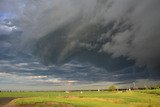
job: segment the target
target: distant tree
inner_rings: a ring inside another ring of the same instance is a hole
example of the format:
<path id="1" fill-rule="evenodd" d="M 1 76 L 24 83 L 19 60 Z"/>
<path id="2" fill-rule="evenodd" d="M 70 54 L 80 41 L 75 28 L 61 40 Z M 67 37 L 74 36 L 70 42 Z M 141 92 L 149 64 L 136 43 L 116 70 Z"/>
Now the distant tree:
<path id="1" fill-rule="evenodd" d="M 146 85 L 144 85 L 144 89 L 147 90 L 150 88 Z"/>
<path id="2" fill-rule="evenodd" d="M 160 87 L 158 86 L 153 86 L 152 89 L 159 89 Z"/>
<path id="3" fill-rule="evenodd" d="M 134 86 L 130 89 L 134 90 L 138 90 L 139 88 L 136 86 Z"/>
<path id="4" fill-rule="evenodd" d="M 108 90 L 111 91 L 116 91 L 117 89 L 118 88 L 114 85 L 110 85 L 112 86 L 109 86 Z"/>

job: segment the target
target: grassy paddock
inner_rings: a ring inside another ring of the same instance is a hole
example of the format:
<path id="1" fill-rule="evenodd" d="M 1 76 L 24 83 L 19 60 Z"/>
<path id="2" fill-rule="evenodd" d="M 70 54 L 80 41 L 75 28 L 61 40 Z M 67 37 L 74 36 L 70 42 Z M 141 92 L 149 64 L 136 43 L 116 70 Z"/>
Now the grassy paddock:
<path id="1" fill-rule="evenodd" d="M 102 92 L 92 91 L 83 91 L 82 95 L 80 92 L 72 92 L 68 93 L 62 92 L 2 92 L 0 93 L 0 97 L 16 97 L 16 99 L 9 103 L 12 105 L 12 104 L 17 105 L 27 105 L 25 104 L 31 105 L 38 104 L 40 105 L 35 107 L 43 107 L 47 103 L 54 103 L 54 104 L 47 107 L 61 107 L 63 106 L 58 106 L 59 103 L 63 103 L 68 104 L 73 106 L 70 107 L 159 107 L 160 103 L 160 89 L 155 89 L 157 90 L 144 90 L 140 91 L 116 92 L 100 91 Z"/>

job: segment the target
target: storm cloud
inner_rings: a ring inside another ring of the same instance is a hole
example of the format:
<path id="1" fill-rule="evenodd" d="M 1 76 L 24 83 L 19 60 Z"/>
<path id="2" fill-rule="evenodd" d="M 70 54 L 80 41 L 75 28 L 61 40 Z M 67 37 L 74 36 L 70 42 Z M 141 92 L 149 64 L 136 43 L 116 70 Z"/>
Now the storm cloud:
<path id="1" fill-rule="evenodd" d="M 76 84 L 89 83 L 87 84 L 106 82 L 112 82 L 131 83 L 136 80 L 139 81 L 140 79 L 144 80 L 149 79 L 149 81 L 154 81 L 159 80 L 160 58 L 160 1 L 158 0 L 1 0 L 0 3 L 0 80 L 2 80 L 0 84 L 11 84 L 13 83 L 31 85 L 36 84 L 42 85 L 44 83 L 47 85 L 56 84 L 54 85 L 65 84 Z M 10 79 L 10 82 L 6 82 L 5 76 Z M 26 81 L 22 81 L 24 77 Z M 13 75 L 13 78 L 9 78 Z"/>
<path id="2" fill-rule="evenodd" d="M 69 57 L 75 54 L 80 53 L 84 49 L 90 51 L 92 50 L 98 54 L 104 52 L 107 54 L 111 54 L 113 58 L 115 58 L 123 56 L 136 61 L 136 65 L 141 66 L 146 66 L 154 68 L 158 68 L 160 63 L 159 61 L 160 57 L 160 51 L 159 44 L 160 39 L 159 34 L 160 20 L 159 22 L 160 16 L 159 14 L 160 10 L 159 6 L 160 2 L 157 0 L 140 0 L 142 1 L 134 0 L 98 0 L 80 0 L 82 1 L 74 0 L 69 0 L 37 1 L 25 1 L 21 2 L 17 0 L 18 1 L 14 1 L 16 5 L 22 4 L 18 7 L 20 12 L 15 11 L 19 22 L 19 26 L 21 26 L 23 30 L 24 40 L 28 40 L 35 38 L 41 43 L 45 45 L 39 48 L 44 51 L 38 51 L 42 57 L 57 57 L 57 62 L 62 62 Z M 46 44 L 41 42 L 45 41 L 50 41 Z M 53 51 L 58 55 L 53 55 L 52 51 Z M 51 39 L 53 40 L 47 40 L 47 37 Z M 56 40 L 58 42 L 56 45 Z M 39 40 L 37 39 L 42 38 Z"/>

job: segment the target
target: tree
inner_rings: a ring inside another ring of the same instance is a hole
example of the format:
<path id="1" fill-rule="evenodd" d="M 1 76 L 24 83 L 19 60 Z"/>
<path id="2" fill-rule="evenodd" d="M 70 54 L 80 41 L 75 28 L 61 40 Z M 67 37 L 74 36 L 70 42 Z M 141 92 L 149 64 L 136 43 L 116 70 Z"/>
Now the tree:
<path id="1" fill-rule="evenodd" d="M 114 85 L 110 85 L 112 86 L 109 86 L 108 90 L 111 91 L 116 91 L 117 87 Z"/>

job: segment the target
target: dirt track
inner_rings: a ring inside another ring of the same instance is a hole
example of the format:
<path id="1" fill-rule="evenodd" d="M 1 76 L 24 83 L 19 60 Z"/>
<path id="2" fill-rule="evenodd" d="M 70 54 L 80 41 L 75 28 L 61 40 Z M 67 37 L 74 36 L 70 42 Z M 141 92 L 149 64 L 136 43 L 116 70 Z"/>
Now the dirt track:
<path id="1" fill-rule="evenodd" d="M 48 103 L 42 103 L 28 104 L 17 105 L 13 104 L 8 104 L 4 106 L 1 107 L 38 107 L 36 106 L 40 107 L 38 106 L 43 107 L 58 107 L 56 106 L 61 107 L 75 107 L 69 104 L 61 103 L 57 104 L 59 103 L 50 102 L 46 102 Z"/>
<path id="2" fill-rule="evenodd" d="M 0 107 L 2 107 L 7 104 L 14 99 L 16 98 L 6 97 L 8 98 L 0 98 Z"/>
<path id="3" fill-rule="evenodd" d="M 14 98 L 10 97 L 12 98 L 8 97 L 6 98 L 0 98 L 0 107 L 35 107 L 39 105 L 39 106 L 46 107 L 47 106 L 48 107 L 52 106 L 52 107 L 56 106 L 55 107 L 59 106 L 62 107 L 74 107 L 72 105 L 63 103 L 57 103 L 51 102 L 41 103 L 29 104 L 17 105 L 8 103 L 15 99 L 17 98 Z"/>

